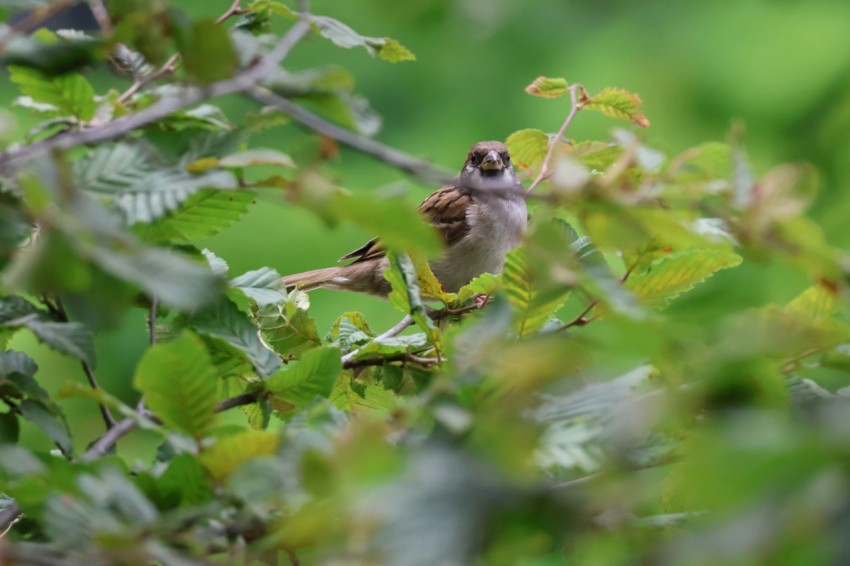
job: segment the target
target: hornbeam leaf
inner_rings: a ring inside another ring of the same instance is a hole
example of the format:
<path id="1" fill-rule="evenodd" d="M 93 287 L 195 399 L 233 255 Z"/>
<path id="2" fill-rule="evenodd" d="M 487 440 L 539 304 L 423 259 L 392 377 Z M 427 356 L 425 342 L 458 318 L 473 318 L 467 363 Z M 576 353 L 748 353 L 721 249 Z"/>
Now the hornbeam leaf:
<path id="1" fill-rule="evenodd" d="M 281 276 L 276 270 L 268 267 L 264 267 L 257 270 L 250 271 L 235 278 L 230 281 L 230 287 L 238 290 L 261 306 L 269 304 L 279 303 L 287 299 Z"/>
<path id="2" fill-rule="evenodd" d="M 280 370 L 263 382 L 265 388 L 279 398 L 297 408 L 305 408 L 317 397 L 326 398 L 330 395 L 335 381 L 342 371 L 341 352 L 336 348 L 322 348 L 311 350 L 303 354 L 300 360 Z"/>
<path id="3" fill-rule="evenodd" d="M 679 295 L 689 290 L 718 271 L 739 265 L 743 258 L 727 248 L 717 248 L 692 248 L 670 253 L 653 260 L 642 271 L 630 274 L 626 287 L 643 303 L 654 308 L 662 308 Z"/>
<path id="4" fill-rule="evenodd" d="M 279 436 L 272 432 L 250 430 L 219 438 L 213 446 L 206 450 L 201 456 L 201 461 L 215 479 L 220 481 L 226 479 L 245 463 L 261 457 L 274 454 L 279 443 Z"/>
<path id="5" fill-rule="evenodd" d="M 177 244 L 194 244 L 203 239 L 214 235 L 230 226 L 244 216 L 250 205 L 254 203 L 254 193 L 247 191 L 224 191 L 213 189 L 202 189 L 191 196 L 174 211 L 148 224 L 140 223 L 133 225 L 132 230 L 144 240 L 152 242 L 165 242 Z"/>
<path id="6" fill-rule="evenodd" d="M 638 95 L 619 88 L 613 88 L 609 87 L 604 89 L 583 103 L 583 108 L 599 111 L 609 117 L 626 119 L 641 127 L 647 127 L 651 124 L 641 111 L 642 101 Z"/>
<path id="7" fill-rule="evenodd" d="M 549 78 L 544 76 L 540 76 L 524 89 L 529 94 L 546 98 L 556 98 L 562 96 L 567 92 L 568 84 L 566 80 L 562 78 Z"/>
<path id="8" fill-rule="evenodd" d="M 567 298 L 567 290 L 560 292 L 553 297 L 543 297 L 536 292 L 532 284 L 532 279 L 525 250 L 518 248 L 507 254 L 502 276 L 502 281 L 509 303 L 514 314 L 514 327 L 520 336 L 528 335 L 538 331 L 547 323 L 558 309 L 563 306 Z"/>
<path id="9" fill-rule="evenodd" d="M 315 30 L 321 35 L 336 45 L 348 49 L 361 47 L 367 50 L 371 55 L 376 55 L 389 62 L 396 62 L 416 59 L 415 55 L 397 41 L 391 38 L 368 37 L 362 36 L 347 25 L 333 18 L 325 16 L 310 15 L 309 18 Z"/>
<path id="10" fill-rule="evenodd" d="M 546 133 L 538 129 L 524 129 L 513 133 L 506 140 L 506 145 L 510 152 L 513 161 L 519 168 L 523 170 L 536 167 L 543 162 L 548 151 L 550 139 Z"/>
<path id="11" fill-rule="evenodd" d="M 238 308 L 234 303 L 227 299 L 223 299 L 211 307 L 192 316 L 190 323 L 197 332 L 216 338 L 220 338 L 243 351 L 251 361 L 258 375 L 265 377 L 272 374 L 281 363 L 277 355 L 265 347 L 258 338 L 258 330 Z"/>
<path id="12" fill-rule="evenodd" d="M 95 362 L 95 351 L 93 334 L 86 326 L 78 322 L 56 322 L 33 319 L 26 322 L 26 327 L 30 329 L 40 341 L 58 351 L 80 359 L 94 368 Z"/>
<path id="13" fill-rule="evenodd" d="M 106 196 L 124 212 L 128 224 L 152 221 L 178 209 L 181 203 L 202 188 L 233 189 L 237 186 L 236 178 L 229 172 L 222 170 L 207 171 L 196 175 L 178 166 L 168 165 L 154 147 L 141 141 L 102 145 L 84 159 L 77 163 L 75 169 L 75 181 L 84 190 Z"/>
<path id="14" fill-rule="evenodd" d="M 144 394 L 148 408 L 169 426 L 176 428 L 198 439 L 202 438 L 209 430 L 215 418 L 216 398 L 215 371 L 208 353 L 201 340 L 195 334 L 185 331 L 171 342 L 156 344 L 146 351 L 136 369 L 133 384 Z"/>
<path id="15" fill-rule="evenodd" d="M 8 67 L 10 74 L 10 79 L 20 87 L 22 94 L 27 95 L 37 102 L 54 106 L 62 114 L 72 115 L 84 121 L 92 120 L 97 106 L 94 97 L 94 90 L 90 83 L 79 73 L 68 73 L 51 78 L 35 69 L 11 65 Z"/>

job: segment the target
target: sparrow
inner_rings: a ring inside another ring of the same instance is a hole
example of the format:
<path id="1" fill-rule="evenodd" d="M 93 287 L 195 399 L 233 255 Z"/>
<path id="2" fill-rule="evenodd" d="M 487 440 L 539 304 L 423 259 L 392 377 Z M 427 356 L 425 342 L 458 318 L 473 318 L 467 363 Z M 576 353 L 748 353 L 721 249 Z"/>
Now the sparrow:
<path id="1" fill-rule="evenodd" d="M 446 292 L 456 292 L 464 285 L 483 273 L 495 274 L 501 271 L 507 253 L 519 245 L 527 223 L 527 207 L 506 146 L 499 141 L 482 141 L 472 145 L 460 174 L 453 183 L 439 188 L 419 205 L 418 210 L 437 231 L 446 246 L 439 256 L 429 262 L 432 271 Z M 306 291 L 318 288 L 348 290 L 386 297 L 391 289 L 383 274 L 389 265 L 385 249 L 380 240 L 376 238 L 344 256 L 339 261 L 353 260 L 351 264 L 314 270 L 282 277 L 286 288 L 297 287 Z"/>

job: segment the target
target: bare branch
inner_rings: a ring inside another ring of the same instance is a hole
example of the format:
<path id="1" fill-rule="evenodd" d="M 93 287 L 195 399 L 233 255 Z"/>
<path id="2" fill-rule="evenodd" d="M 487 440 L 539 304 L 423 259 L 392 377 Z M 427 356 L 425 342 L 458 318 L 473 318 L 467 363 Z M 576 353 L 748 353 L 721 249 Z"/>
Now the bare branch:
<path id="1" fill-rule="evenodd" d="M 436 185 L 449 183 L 455 179 L 455 175 L 424 160 L 420 159 L 330 122 L 265 88 L 257 86 L 247 90 L 246 94 L 263 104 L 277 108 L 291 117 L 297 122 L 316 132 L 334 139 L 346 145 L 376 158 L 411 175 L 424 183 Z"/>
<path id="2" fill-rule="evenodd" d="M 111 34 L 113 31 L 113 25 L 103 0 L 88 0 L 88 6 L 98 24 L 103 34 Z"/>
<path id="3" fill-rule="evenodd" d="M 0 512 L 0 528 L 3 531 L 0 537 L 5 536 L 11 528 L 19 519 L 21 515 L 21 511 L 20 507 L 16 501 L 13 501 Z"/>
<path id="4" fill-rule="evenodd" d="M 148 323 L 149 339 L 150 345 L 156 345 L 156 321 L 158 314 L 158 302 L 156 297 L 151 297 L 151 303 L 149 311 Z"/>
<path id="5" fill-rule="evenodd" d="M 549 147 L 538 175 L 526 191 L 530 193 L 548 176 L 555 147 L 562 139 L 577 113 L 581 109 L 582 103 L 578 100 L 577 89 L 583 89 L 580 85 L 574 84 L 569 87 L 570 100 L 571 102 L 570 112 L 555 137 L 549 140 Z"/>
<path id="6" fill-rule="evenodd" d="M 72 4 L 71 0 L 57 0 L 55 2 L 35 8 L 30 11 L 29 15 L 18 23 L 0 38 L 0 53 L 4 50 L 9 42 L 18 35 L 26 33 L 35 29 L 45 21 L 68 7 Z"/>
<path id="7" fill-rule="evenodd" d="M 223 412 L 233 408 L 254 403 L 260 398 L 261 390 L 257 390 L 248 392 L 219 402 L 216 408 L 216 412 Z"/>
<path id="8" fill-rule="evenodd" d="M 215 20 L 215 24 L 221 24 L 231 17 L 236 15 L 240 15 L 251 11 L 240 7 L 241 0 L 233 0 L 232 4 L 225 13 L 224 13 Z"/>
<path id="9" fill-rule="evenodd" d="M 140 111 L 105 124 L 80 131 L 64 133 L 21 148 L 0 153 L 0 172 L 7 175 L 32 160 L 54 150 L 64 150 L 81 145 L 115 139 L 141 127 L 161 119 L 176 111 L 208 99 L 248 90 L 261 80 L 286 57 L 295 44 L 309 32 L 309 24 L 304 20 L 299 20 L 281 39 L 274 48 L 254 65 L 231 78 L 212 83 L 204 87 L 192 87 L 177 95 L 165 97 L 148 107 Z"/>
<path id="10" fill-rule="evenodd" d="M 122 104 L 128 100 L 141 89 L 165 75 L 173 73 L 177 69 L 177 64 L 180 59 L 180 53 L 175 53 L 159 68 L 149 74 L 142 77 L 134 81 L 132 85 L 118 97 L 117 102 Z"/>
<path id="11" fill-rule="evenodd" d="M 412 316 L 406 315 L 401 321 L 391 328 L 373 339 L 370 343 L 374 342 L 378 342 L 384 339 L 395 337 L 409 327 L 414 323 Z M 364 348 L 362 346 L 344 355 L 342 358 L 343 367 L 351 367 L 346 365 L 352 363 L 357 354 Z"/>
<path id="12" fill-rule="evenodd" d="M 343 366 L 344 369 L 349 369 L 368 366 L 381 365 L 388 362 L 400 361 L 404 363 L 411 363 L 424 366 L 440 365 L 444 359 L 438 358 L 426 357 L 404 352 L 399 353 L 386 355 L 376 355 L 375 357 L 356 360 L 352 360 L 344 361 Z"/>

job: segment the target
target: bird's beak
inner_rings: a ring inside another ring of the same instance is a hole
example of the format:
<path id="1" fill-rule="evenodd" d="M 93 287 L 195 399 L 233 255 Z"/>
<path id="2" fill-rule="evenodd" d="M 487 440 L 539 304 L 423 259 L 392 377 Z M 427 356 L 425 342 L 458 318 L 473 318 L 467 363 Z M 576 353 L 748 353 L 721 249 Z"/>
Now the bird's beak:
<path id="1" fill-rule="evenodd" d="M 483 171 L 499 171 L 503 170 L 505 166 L 499 154 L 495 151 L 490 151 L 484 158 L 478 168 Z"/>

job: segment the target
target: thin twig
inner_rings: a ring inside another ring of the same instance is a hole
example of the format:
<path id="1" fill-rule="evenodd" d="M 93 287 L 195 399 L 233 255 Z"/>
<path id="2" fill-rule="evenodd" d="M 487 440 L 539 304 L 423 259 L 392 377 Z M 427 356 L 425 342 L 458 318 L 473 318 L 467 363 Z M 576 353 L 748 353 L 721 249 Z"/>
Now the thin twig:
<path id="1" fill-rule="evenodd" d="M 175 53 L 159 68 L 148 74 L 135 80 L 131 86 L 118 97 L 117 103 L 122 104 L 129 99 L 141 89 L 165 75 L 173 73 L 177 69 L 177 64 L 180 59 L 180 53 Z"/>
<path id="2" fill-rule="evenodd" d="M 46 297 L 42 297 L 41 301 L 48 309 L 55 318 L 61 322 L 69 322 L 69 317 L 60 299 L 53 301 Z M 108 407 L 102 403 L 98 403 L 99 408 L 105 425 L 107 430 L 111 429 L 117 422 Z M 82 360 L 80 362 L 88 382 L 92 389 L 96 390 L 100 389 L 92 367 L 86 362 Z"/>
<path id="3" fill-rule="evenodd" d="M 382 340 L 396 336 L 412 325 L 414 321 L 411 315 L 406 315 L 401 321 L 391 328 L 373 339 L 370 343 L 379 342 Z M 346 364 L 351 363 L 359 352 L 365 347 L 365 345 L 350 352 L 342 357 L 343 368 Z"/>
<path id="4" fill-rule="evenodd" d="M 254 403 L 259 399 L 262 391 L 260 389 L 253 391 L 241 394 L 231 398 L 219 402 L 216 408 L 216 412 L 223 412 L 233 408 Z"/>
<path id="5" fill-rule="evenodd" d="M 151 303 L 149 313 L 148 325 L 149 337 L 149 341 L 151 346 L 155 345 L 157 341 L 156 332 L 156 322 L 158 314 L 158 302 L 156 297 L 151 297 Z"/>
<path id="6" fill-rule="evenodd" d="M 432 320 L 436 321 L 453 316 L 457 316 L 481 309 L 486 303 L 482 304 L 475 304 L 453 309 L 447 308 L 437 310 L 433 310 L 428 313 L 428 315 Z"/>
<path id="7" fill-rule="evenodd" d="M 586 325 L 600 317 L 602 314 L 596 314 L 590 318 L 586 318 L 590 311 L 598 305 L 600 301 L 599 299 L 592 299 L 589 305 L 578 315 L 575 318 L 559 327 L 557 330 L 565 330 L 573 327 Z M 637 258 L 633 264 L 629 266 L 623 275 L 620 279 L 620 284 L 625 284 L 637 266 L 646 254 L 644 253 Z"/>
<path id="8" fill-rule="evenodd" d="M 250 10 L 240 8 L 241 0 L 233 0 L 232 4 L 225 13 L 224 13 L 215 20 L 215 23 L 220 25 L 221 24 L 231 17 L 237 15 L 241 15 L 250 11 Z"/>
<path id="9" fill-rule="evenodd" d="M 17 522 L 21 515 L 21 511 L 20 507 L 16 501 L 11 501 L 0 513 L 0 529 L 3 529 L 3 537 L 7 533 L 11 526 Z"/>
<path id="10" fill-rule="evenodd" d="M 285 58 L 298 41 L 310 31 L 310 25 L 303 19 L 297 22 L 281 39 L 275 47 L 254 65 L 231 78 L 212 83 L 204 87 L 192 87 L 177 95 L 165 97 L 145 109 L 102 125 L 79 131 L 66 132 L 30 145 L 0 153 L 0 173 L 8 175 L 28 162 L 54 150 L 64 150 L 82 145 L 115 139 L 141 127 L 161 119 L 181 109 L 205 100 L 248 90 L 265 77 Z"/>
<path id="11" fill-rule="evenodd" d="M 570 96 L 571 107 L 568 116 L 555 137 L 549 140 L 549 147 L 538 175 L 526 191 L 530 193 L 548 176 L 552 158 L 554 154 L 554 150 L 558 142 L 560 142 L 582 105 L 578 98 L 577 91 L 582 85 L 574 84 L 568 88 Z"/>
<path id="12" fill-rule="evenodd" d="M 113 25 L 103 0 L 88 0 L 88 6 L 98 24 L 103 34 L 110 35 L 113 31 Z"/>
<path id="13" fill-rule="evenodd" d="M 355 360 L 347 360 L 343 362 L 343 369 L 350 369 L 367 366 L 382 365 L 387 362 L 400 361 L 404 363 L 411 363 L 423 366 L 429 366 L 442 364 L 443 359 L 438 358 L 425 357 L 405 352 L 386 355 L 376 355 L 375 357 Z"/>
<path id="14" fill-rule="evenodd" d="M 263 87 L 256 86 L 246 90 L 245 94 L 266 105 L 274 107 L 288 115 L 294 120 L 312 130 L 380 160 L 409 174 L 425 183 L 434 185 L 450 183 L 455 179 L 455 175 L 424 160 L 417 158 L 330 122 Z"/>

